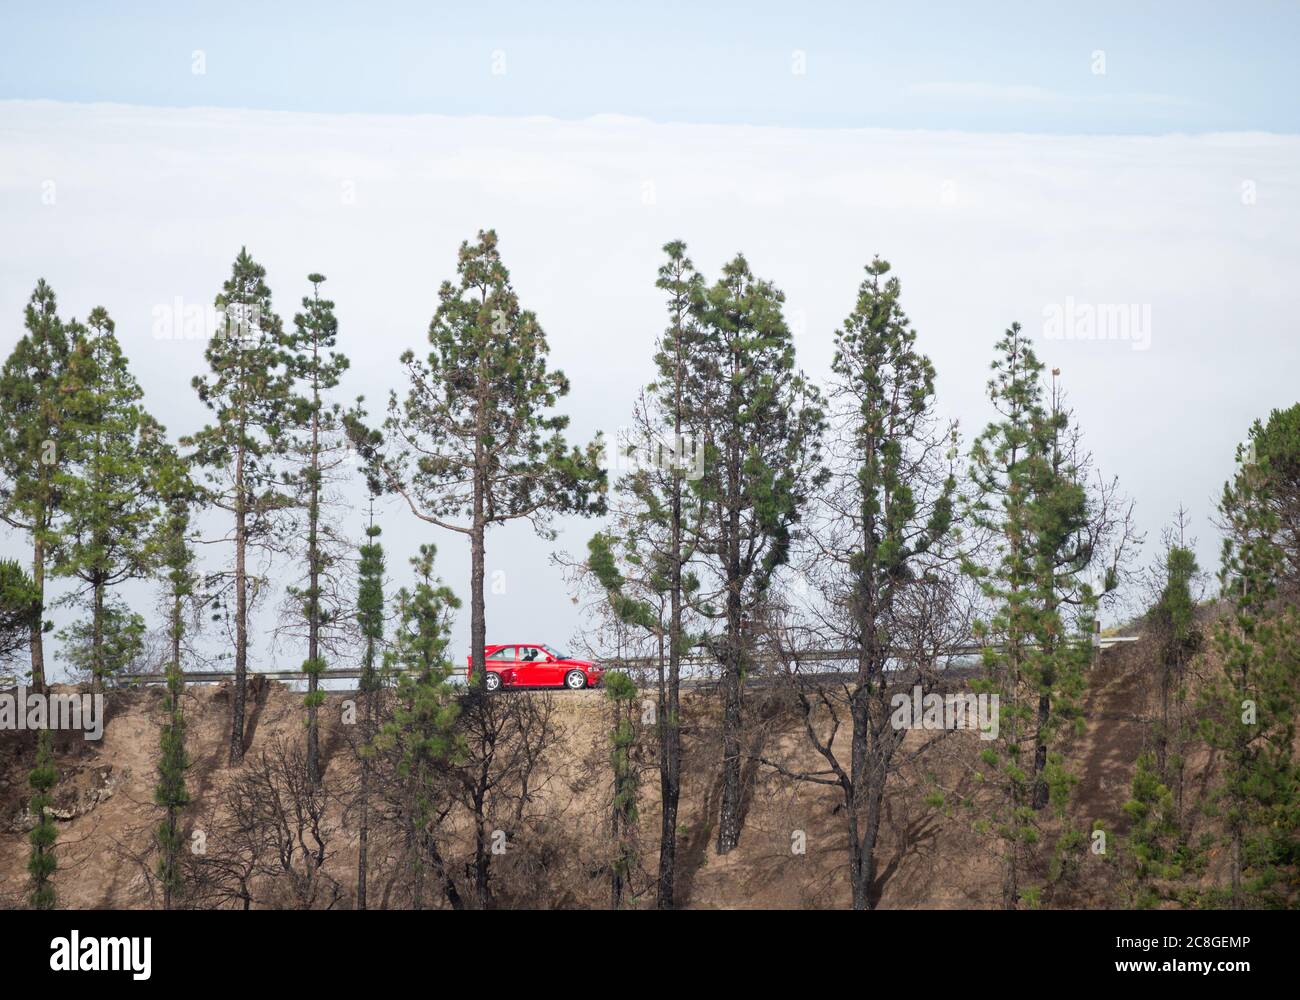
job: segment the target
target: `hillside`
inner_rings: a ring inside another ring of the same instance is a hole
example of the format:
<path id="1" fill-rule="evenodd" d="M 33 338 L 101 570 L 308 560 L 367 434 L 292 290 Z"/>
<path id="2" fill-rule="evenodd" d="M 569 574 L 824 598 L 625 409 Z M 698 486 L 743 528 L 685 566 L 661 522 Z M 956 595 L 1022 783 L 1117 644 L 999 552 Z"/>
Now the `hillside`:
<path id="1" fill-rule="evenodd" d="M 751 790 L 739 849 L 721 859 L 711 850 L 717 799 L 718 704 L 708 692 L 695 692 L 684 701 L 686 732 L 679 866 L 679 904 L 690 908 L 843 907 L 849 903 L 844 832 L 837 789 L 782 779 L 770 768 L 750 763 Z M 59 733 L 56 752 L 62 778 L 55 798 L 59 832 L 57 892 L 67 907 L 148 907 L 155 904 L 149 845 L 160 812 L 152 801 L 163 691 L 156 689 L 110 692 L 103 741 L 84 741 L 79 734 Z M 510 847 L 493 870 L 500 903 L 536 907 L 597 907 L 606 905 L 608 890 L 601 863 L 607 837 L 609 707 L 601 691 L 512 693 L 505 697 L 545 699 L 552 706 L 556 737 L 532 791 L 533 835 Z M 949 734 L 906 766 L 885 802 L 879 886 L 881 908 L 997 906 L 1000 876 L 987 839 L 974 831 L 962 807 L 926 798 L 937 788 L 969 794 L 977 738 L 970 732 Z M 1069 746 L 1068 760 L 1079 781 L 1068 822 L 1087 830 L 1097 821 L 1121 837 L 1127 827 L 1123 807 L 1145 729 L 1141 714 L 1146 697 L 1139 670 L 1144 654 L 1140 643 L 1108 651 L 1091 673 L 1084 734 Z M 187 692 L 192 803 L 186 812 L 187 837 L 221 810 L 221 790 L 235 773 L 225 766 L 230 690 L 223 686 L 193 686 Z M 340 886 L 334 907 L 353 906 L 357 849 L 355 816 L 346 809 L 358 768 L 339 712 L 348 695 L 335 693 L 322 711 L 326 787 L 332 792 L 325 823 L 331 829 L 325 870 Z M 26 878 L 26 773 L 34 756 L 31 733 L 0 733 L 0 906 L 20 906 Z M 776 689 L 758 688 L 748 694 L 751 757 L 783 761 L 791 770 L 816 768 L 790 702 Z M 302 739 L 301 695 L 278 683 L 255 684 L 250 693 L 251 744 L 244 768 L 283 741 Z M 1125 905 L 1119 874 L 1113 860 L 1082 850 L 1046 902 L 1047 906 L 1096 907 Z M 651 878 L 658 858 L 658 774 L 644 739 L 640 810 L 640 862 Z M 468 830 L 451 819 L 453 861 L 464 860 L 470 848 Z M 372 859 L 372 908 L 387 898 L 383 865 Z M 1210 776 L 1210 760 L 1203 754 L 1189 761 L 1191 782 L 1202 788 Z M 633 879 L 634 890 L 650 889 L 638 905 L 653 904 L 652 882 Z M 267 888 L 252 905 L 273 905 L 277 897 Z M 905 750 L 917 748 L 920 734 L 911 732 Z M 791 849 L 797 839 L 807 846 L 802 855 Z"/>

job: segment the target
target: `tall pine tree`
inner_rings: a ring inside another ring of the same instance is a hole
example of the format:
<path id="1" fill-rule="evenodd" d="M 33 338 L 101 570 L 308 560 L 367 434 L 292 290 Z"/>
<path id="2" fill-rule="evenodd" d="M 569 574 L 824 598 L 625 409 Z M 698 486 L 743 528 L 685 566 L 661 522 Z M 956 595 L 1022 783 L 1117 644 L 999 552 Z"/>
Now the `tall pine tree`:
<path id="1" fill-rule="evenodd" d="M 342 434 L 342 412 L 338 404 L 328 402 L 325 397 L 349 366 L 348 358 L 334 350 L 338 326 L 332 302 L 319 296 L 324 276 L 316 273 L 307 276 L 313 287 L 312 295 L 303 298 L 303 310 L 294 317 L 294 331 L 286 343 L 290 354 L 290 377 L 295 380 L 297 392 L 289 415 L 295 432 L 291 451 L 298 465 L 291 478 L 299 507 L 305 517 L 305 538 L 301 541 L 306 558 L 306 588 L 291 587 L 291 596 L 299 602 L 308 653 L 303 668 L 308 677 L 307 710 L 307 770 L 313 785 L 321 780 L 318 711 L 325 697 L 318 684 L 327 667 L 323 642 L 328 646 L 331 630 L 343 626 L 343 602 L 336 570 L 346 544 L 325 512 L 337 502 L 330 489 L 346 459 L 347 447 Z"/>
<path id="2" fill-rule="evenodd" d="M 847 827 L 853 908 L 871 908 L 877 873 L 877 845 L 888 781 L 901 762 L 895 757 L 907 732 L 892 725 L 891 693 L 920 682 L 920 664 L 898 656 L 898 649 L 928 649 L 935 622 L 912 611 L 938 603 L 922 592 L 938 589 L 937 576 L 953 556 L 949 543 L 954 523 L 953 431 L 939 426 L 935 413 L 935 372 L 930 359 L 916 349 L 916 333 L 900 305 L 901 288 L 888 263 L 877 258 L 868 266 L 853 310 L 836 333 L 829 398 L 835 405 L 835 473 L 809 519 L 810 578 L 823 599 L 817 616 L 825 645 L 851 650 L 856 664 L 854 681 L 841 689 L 824 679 L 794 675 L 807 738 L 827 766 L 820 772 L 783 772 L 804 781 L 837 786 L 843 798 L 842 816 Z M 847 756 L 836 748 L 834 734 L 846 714 L 850 732 Z"/>
<path id="3" fill-rule="evenodd" d="M 222 320 L 204 352 L 211 372 L 192 381 L 199 398 L 213 413 L 216 420 L 183 442 L 193 447 L 195 462 L 208 471 L 204 501 L 232 517 L 232 530 L 218 540 L 233 544 L 233 566 L 214 575 L 215 596 L 230 620 L 229 605 L 233 598 L 234 681 L 229 748 L 231 765 L 243 759 L 251 604 L 265 583 L 249 565 L 250 552 L 275 546 L 275 517 L 292 503 L 280 480 L 291 385 L 282 321 L 272 310 L 271 292 L 265 282 L 265 270 L 242 248 L 216 301 Z"/>
<path id="4" fill-rule="evenodd" d="M 393 712 L 377 737 L 377 745 L 395 753 L 399 777 L 406 791 L 403 813 L 412 866 L 412 889 L 415 909 L 423 908 L 425 875 L 431 871 L 454 906 L 459 909 L 457 892 L 441 856 L 434 827 L 445 809 L 440 774 L 455 759 L 459 743 L 455 725 L 460 708 L 448 679 L 453 667 L 446 654 L 452 612 L 460 606 L 457 598 L 434 574 L 435 547 L 424 544 L 411 562 L 417 579 L 413 587 L 401 589 L 397 595 L 397 628 L 386 658 L 386 667 L 397 676 Z"/>
<path id="5" fill-rule="evenodd" d="M 1213 638 L 1219 662 L 1218 674 L 1204 692 L 1203 736 L 1221 757 L 1221 777 L 1214 794 L 1216 810 L 1222 818 L 1229 855 L 1228 904 L 1233 907 L 1293 905 L 1295 879 L 1300 863 L 1300 772 L 1295 760 L 1296 717 L 1300 712 L 1300 610 L 1281 596 L 1291 592 L 1293 564 L 1278 495 L 1287 489 L 1294 456 L 1300 453 L 1300 435 L 1277 433 L 1288 426 L 1286 413 L 1274 413 L 1267 427 L 1257 422 L 1251 429 L 1249 443 L 1238 450 L 1239 471 L 1225 487 L 1219 510 L 1226 530 L 1220 575 L 1224 598 L 1232 602 L 1232 613 L 1218 623 Z"/>
<path id="6" fill-rule="evenodd" d="M 165 812 L 155 832 L 159 851 L 157 870 L 164 909 L 171 909 L 182 884 L 180 816 L 190 799 L 184 775 L 189 765 L 183 700 L 185 687 L 182 655 L 187 635 L 186 625 L 196 594 L 196 577 L 189 540 L 190 513 L 196 492 L 181 458 L 173 452 L 157 467 L 154 490 L 166 509 L 157 537 L 157 559 L 165 573 L 164 611 L 166 616 L 168 645 L 164 705 L 165 719 L 161 731 L 155 803 Z"/>
<path id="7" fill-rule="evenodd" d="M 704 438 L 704 474 L 691 484 L 705 510 L 696 550 L 714 579 L 714 615 L 723 625 L 717 648 L 723 671 L 722 791 L 716 848 L 719 855 L 728 853 L 739 843 L 742 800 L 743 683 L 750 668 L 757 629 L 755 619 L 765 601 L 776 570 L 788 561 L 792 529 L 801 517 L 808 498 L 823 480 L 820 440 L 824 417 L 817 392 L 795 368 L 793 339 L 782 313 L 784 295 L 769 282 L 755 277 L 744 257 L 738 255 L 692 307 L 699 334 L 689 352 L 689 379 L 700 406 L 699 425 Z"/>
<path id="8" fill-rule="evenodd" d="M 66 432 L 68 418 L 65 401 L 73 340 L 64 322 L 58 318 L 55 294 L 42 278 L 34 290 L 25 311 L 25 331 L 0 370 L 0 412 L 5 413 L 0 425 L 0 518 L 11 527 L 28 533 L 32 548 L 30 580 L 39 609 L 29 624 L 30 667 L 32 683 L 40 691 L 47 681 L 44 649 L 46 571 L 52 548 L 57 544 L 63 494 L 69 475 L 65 453 L 70 447 Z"/>
<path id="9" fill-rule="evenodd" d="M 409 350 L 401 357 L 411 383 L 403 401 L 392 393 L 383 431 L 365 429 L 358 415 L 349 420 L 353 441 L 370 463 L 372 486 L 399 494 L 419 519 L 465 536 L 470 544 L 471 657 L 475 684 L 483 684 L 486 634 L 484 591 L 487 528 L 523 518 L 548 537 L 550 518 L 562 513 L 597 514 L 604 512 L 605 476 L 595 441 L 584 449 L 570 448 L 563 437 L 569 418 L 552 411 L 570 389 L 564 373 L 548 369 L 549 345 L 535 314 L 522 307 L 498 250 L 496 232 L 489 230 L 460 246 L 457 282 L 444 282 L 438 291 L 439 304 L 428 329 L 429 352 L 423 360 Z"/>
<path id="10" fill-rule="evenodd" d="M 1081 720 L 1078 699 L 1082 693 L 1096 598 L 1093 587 L 1082 579 L 1091 567 L 1094 549 L 1084 539 L 1090 519 L 1087 491 L 1062 439 L 1069 426 L 1066 413 L 1044 399 L 1043 366 L 1017 324 L 1011 326 L 999 343 L 987 392 L 999 415 L 973 443 L 970 474 L 976 491 L 969 519 L 989 539 L 989 557 L 982 565 L 966 564 L 993 608 L 990 619 L 976 623 L 976 636 L 984 642 L 985 677 L 977 690 L 1000 698 L 999 740 L 982 750 L 983 776 L 991 792 L 991 814 L 977 824 L 999 841 L 1003 872 L 1002 905 L 1009 909 L 1037 899 L 1040 887 L 1025 885 L 1026 854 L 1040 841 L 1042 825 L 1035 813 L 1051 801 L 1062 811 L 1074 781 L 1054 745 Z"/>
<path id="11" fill-rule="evenodd" d="M 94 690 L 101 690 L 106 677 L 127 665 L 140 651 L 144 622 L 112 597 L 113 587 L 151 573 L 151 540 L 163 510 L 154 488 L 159 466 L 168 451 L 161 426 L 142 408 L 143 394 L 117 341 L 113 321 L 101 307 L 92 311 L 85 328 L 78 326 L 69 366 L 66 433 L 77 442 L 72 455 L 76 475 L 69 477 L 61 500 L 67 516 L 55 549 L 52 574 L 79 579 L 86 593 L 72 595 L 77 602 L 89 605 L 89 620 L 69 633 L 77 652 L 70 657 L 88 669 Z"/>
<path id="12" fill-rule="evenodd" d="M 661 825 L 656 900 L 659 909 L 671 909 L 674 903 L 679 801 L 681 785 L 681 662 L 695 641 L 688 624 L 698 581 L 689 568 L 703 510 L 690 484 L 702 472 L 703 442 L 698 427 L 702 408 L 691 379 L 690 354 L 700 335 L 694 312 L 703 297 L 704 283 L 679 240 L 664 245 L 666 260 L 659 269 L 656 286 L 668 294 L 668 324 L 657 344 L 654 381 L 638 401 L 629 435 L 617 443 L 616 464 L 627 467 L 614 484 L 612 504 L 613 526 L 590 540 L 587 568 L 606 595 L 607 608 L 626 627 L 643 630 L 655 640 L 658 652 L 657 702 L 655 715 L 660 783 Z"/>
<path id="13" fill-rule="evenodd" d="M 357 909 L 367 909 L 368 849 L 370 818 L 370 797 L 373 762 L 372 744 L 376 736 L 377 698 L 382 686 L 382 651 L 385 609 L 384 586 L 385 558 L 380 538 L 381 528 L 373 522 L 373 500 L 370 521 L 366 531 L 366 542 L 360 547 L 359 574 L 356 615 L 362 639 L 362 660 L 358 691 L 363 701 L 362 730 L 359 749 L 360 759 L 359 803 L 359 842 L 357 888 Z"/>

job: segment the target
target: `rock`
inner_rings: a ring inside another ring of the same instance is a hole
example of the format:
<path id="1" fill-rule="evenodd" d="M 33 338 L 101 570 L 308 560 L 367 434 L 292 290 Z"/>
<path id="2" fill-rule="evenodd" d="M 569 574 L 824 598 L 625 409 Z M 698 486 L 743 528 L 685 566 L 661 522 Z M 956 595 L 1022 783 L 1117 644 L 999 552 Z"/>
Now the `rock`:
<path id="1" fill-rule="evenodd" d="M 65 774 L 54 788 L 50 813 L 57 819 L 67 821 L 89 813 L 98 805 L 112 797 L 116 789 L 129 774 L 129 768 L 118 772 L 110 765 L 102 764 L 97 766 L 82 768 L 70 775 Z"/>

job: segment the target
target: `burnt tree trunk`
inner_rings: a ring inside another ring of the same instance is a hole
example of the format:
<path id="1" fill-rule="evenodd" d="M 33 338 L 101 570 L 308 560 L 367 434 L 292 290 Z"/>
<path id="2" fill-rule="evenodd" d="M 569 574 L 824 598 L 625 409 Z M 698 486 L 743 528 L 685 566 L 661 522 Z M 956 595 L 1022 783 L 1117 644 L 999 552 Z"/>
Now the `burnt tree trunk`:
<path id="1" fill-rule="evenodd" d="M 1050 715 L 1050 693 L 1043 692 L 1039 694 L 1033 770 L 1034 780 L 1031 805 L 1036 810 L 1041 810 L 1048 804 L 1049 790 L 1045 775 L 1048 751 L 1045 732 Z"/>
<path id="2" fill-rule="evenodd" d="M 236 452 L 235 493 L 234 501 L 236 526 L 235 541 L 236 640 L 234 684 L 232 694 L 232 708 L 229 750 L 229 764 L 233 766 L 241 762 L 244 755 L 244 733 L 247 678 L 247 615 L 248 609 L 246 559 L 247 531 L 247 517 L 244 475 L 244 452 L 242 446 Z"/>
<path id="3" fill-rule="evenodd" d="M 680 795 L 681 742 L 680 725 L 680 661 L 682 640 L 681 571 L 681 479 L 674 476 L 670 531 L 672 550 L 670 590 L 670 610 L 667 682 L 661 685 L 659 712 L 661 801 L 661 839 L 656 904 L 658 909 L 672 909 L 674 905 L 677 820 Z M 677 442 L 681 439 L 680 418 L 676 425 Z"/>
<path id="4" fill-rule="evenodd" d="M 373 692 L 368 691 L 364 693 L 365 707 L 363 722 L 359 788 L 360 805 L 359 828 L 359 845 L 357 879 L 357 910 L 367 910 L 369 810 L 370 776 L 370 759 L 367 750 L 373 737 L 374 710 L 373 701 Z"/>
<path id="5" fill-rule="evenodd" d="M 307 721 L 307 770 L 309 779 L 313 786 L 318 786 L 321 780 L 318 711 L 316 695 L 319 689 L 320 579 L 321 563 L 318 532 L 319 524 L 319 393 L 314 390 L 314 406 L 312 420 L 312 447 L 310 468 L 309 524 L 308 658 L 311 666 L 308 672 Z"/>

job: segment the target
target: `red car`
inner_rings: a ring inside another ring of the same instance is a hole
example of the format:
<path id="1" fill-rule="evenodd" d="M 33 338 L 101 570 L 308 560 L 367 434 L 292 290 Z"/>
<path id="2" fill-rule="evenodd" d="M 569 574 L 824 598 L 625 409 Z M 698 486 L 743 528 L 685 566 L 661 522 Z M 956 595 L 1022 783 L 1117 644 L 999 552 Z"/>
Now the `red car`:
<path id="1" fill-rule="evenodd" d="M 489 692 L 504 687 L 564 687 L 575 690 L 600 684 L 605 669 L 588 660 L 572 658 L 553 647 L 542 644 L 531 643 L 527 644 L 498 644 L 485 646 L 486 687 Z M 473 659 L 468 657 L 467 680 L 472 680 Z"/>

